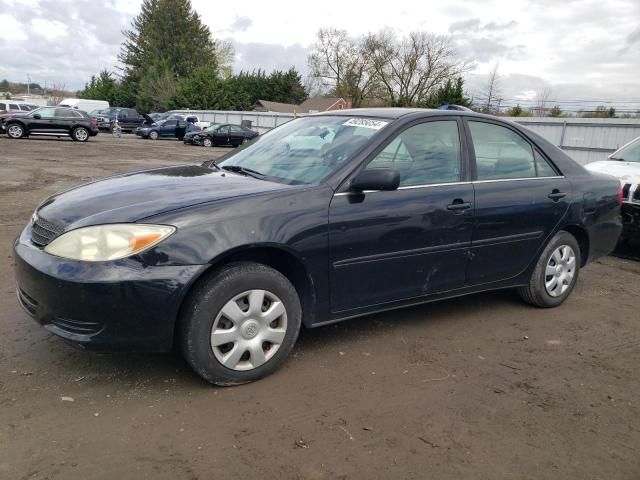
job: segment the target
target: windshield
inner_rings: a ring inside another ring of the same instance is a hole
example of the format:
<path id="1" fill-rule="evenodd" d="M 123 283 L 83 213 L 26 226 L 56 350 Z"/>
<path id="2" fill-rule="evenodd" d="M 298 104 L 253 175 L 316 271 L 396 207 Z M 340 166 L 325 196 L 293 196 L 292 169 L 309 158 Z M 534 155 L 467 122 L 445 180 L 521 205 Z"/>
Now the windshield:
<path id="1" fill-rule="evenodd" d="M 367 143 L 381 129 L 390 122 L 374 119 L 324 116 L 312 116 L 291 121 L 260 137 L 260 141 L 253 143 L 233 152 L 217 164 L 221 167 L 241 167 L 287 183 L 318 183 L 347 160 L 354 152 Z"/>
<path id="2" fill-rule="evenodd" d="M 634 141 L 626 146 L 622 148 L 610 156 L 611 160 L 619 160 L 629 162 L 640 162 L 640 137 Z"/>
<path id="3" fill-rule="evenodd" d="M 204 129 L 204 133 L 205 132 L 211 133 L 215 131 L 219 126 L 218 124 L 214 124 Z"/>

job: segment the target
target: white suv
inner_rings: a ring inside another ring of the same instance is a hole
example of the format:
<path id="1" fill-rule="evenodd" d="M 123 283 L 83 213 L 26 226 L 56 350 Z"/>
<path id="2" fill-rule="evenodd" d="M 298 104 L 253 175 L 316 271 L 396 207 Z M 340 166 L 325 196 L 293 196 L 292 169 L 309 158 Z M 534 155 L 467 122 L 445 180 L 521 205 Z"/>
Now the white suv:
<path id="1" fill-rule="evenodd" d="M 606 160 L 594 162 L 586 165 L 586 168 L 592 171 L 607 174 L 615 177 L 620 180 L 622 187 L 622 202 L 623 228 L 622 238 L 636 237 L 640 238 L 640 136 L 625 145 L 610 155 Z"/>
<path id="2" fill-rule="evenodd" d="M 22 101 L 0 99 L 0 114 L 5 113 L 17 113 L 24 112 L 25 114 L 39 106 Z"/>

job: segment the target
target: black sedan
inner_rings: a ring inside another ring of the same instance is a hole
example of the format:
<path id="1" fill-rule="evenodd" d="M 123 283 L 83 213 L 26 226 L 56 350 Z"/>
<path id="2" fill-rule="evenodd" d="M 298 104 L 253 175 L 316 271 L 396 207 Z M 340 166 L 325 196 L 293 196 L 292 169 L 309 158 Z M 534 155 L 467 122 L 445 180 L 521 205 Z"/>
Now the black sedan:
<path id="1" fill-rule="evenodd" d="M 191 142 L 186 142 L 185 136 L 185 143 L 190 143 L 207 147 L 216 146 L 223 146 L 230 145 L 235 147 L 247 143 L 260 135 L 258 133 L 248 128 L 236 125 L 226 124 L 220 125 L 213 125 L 203 131 L 198 133 L 192 138 Z"/>
<path id="2" fill-rule="evenodd" d="M 32 136 L 40 136 L 69 137 L 76 141 L 84 142 L 99 132 L 96 121 L 85 112 L 69 108 L 55 107 L 42 107 L 31 111 L 25 115 L 21 114 L 5 117 L 0 124 L 0 130 L 10 138 L 15 139 Z"/>
<path id="3" fill-rule="evenodd" d="M 314 115 L 291 121 L 253 143 L 233 151 L 218 162 L 162 168 L 120 175 L 74 188 L 43 201 L 14 245 L 18 299 L 26 312 L 50 332 L 95 350 L 168 351 L 176 342 L 195 371 L 209 382 L 225 386 L 256 380 L 274 371 L 290 353 L 302 326 L 315 327 L 371 313 L 488 290 L 515 288 L 526 302 L 537 307 L 555 307 L 563 303 L 575 287 L 581 268 L 614 249 L 621 230 L 619 181 L 587 171 L 546 140 L 516 124 L 469 112 L 407 109 L 358 109 Z"/>
<path id="4" fill-rule="evenodd" d="M 203 145 L 203 141 L 208 133 L 212 133 L 221 125 L 217 124 L 211 124 L 210 126 L 205 128 L 200 132 L 195 131 L 186 133 L 183 140 L 183 144 L 198 145 Z M 212 143 L 206 142 L 209 144 L 206 146 L 212 146 Z"/>

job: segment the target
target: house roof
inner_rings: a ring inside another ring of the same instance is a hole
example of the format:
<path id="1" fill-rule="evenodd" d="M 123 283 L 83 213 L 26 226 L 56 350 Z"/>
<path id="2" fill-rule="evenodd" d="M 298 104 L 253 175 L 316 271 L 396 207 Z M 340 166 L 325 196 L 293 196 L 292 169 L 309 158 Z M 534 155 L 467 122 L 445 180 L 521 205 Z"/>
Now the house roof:
<path id="1" fill-rule="evenodd" d="M 300 111 L 305 113 L 312 112 L 321 112 L 327 110 L 337 103 L 346 101 L 342 98 L 338 97 L 322 97 L 318 96 L 305 100 L 300 106 Z"/>
<path id="2" fill-rule="evenodd" d="M 258 104 L 266 110 L 270 112 L 287 113 L 300 113 L 302 110 L 299 105 L 268 101 L 264 100 L 258 100 Z"/>

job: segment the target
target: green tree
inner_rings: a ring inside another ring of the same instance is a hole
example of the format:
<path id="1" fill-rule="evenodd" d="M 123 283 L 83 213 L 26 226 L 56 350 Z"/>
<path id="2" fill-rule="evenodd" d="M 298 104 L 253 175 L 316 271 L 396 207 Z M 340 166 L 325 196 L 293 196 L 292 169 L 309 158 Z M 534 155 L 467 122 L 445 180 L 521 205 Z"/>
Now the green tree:
<path id="1" fill-rule="evenodd" d="M 551 117 L 558 117 L 562 116 L 562 112 L 563 113 L 560 107 L 556 105 L 557 106 L 552 107 L 549 113 Z"/>
<path id="2" fill-rule="evenodd" d="M 177 88 L 178 84 L 174 71 L 167 60 L 162 59 L 149 66 L 146 70 L 142 72 L 141 78 L 137 85 L 136 107 L 140 112 L 166 111 L 170 106 L 170 102 Z"/>
<path id="3" fill-rule="evenodd" d="M 10 84 L 7 79 L 2 79 L 4 80 L 0 81 L 0 91 L 4 92 L 8 92 L 10 89 Z"/>
<path id="4" fill-rule="evenodd" d="M 101 100 L 106 100 L 112 105 L 120 106 L 122 97 L 121 88 L 119 84 L 114 77 L 113 74 L 105 69 L 97 75 L 92 75 L 90 81 L 85 84 L 85 88 L 77 94 L 79 98 Z"/>
<path id="5" fill-rule="evenodd" d="M 164 62 L 170 66 L 175 77 L 180 78 L 188 77 L 196 68 L 206 65 L 217 69 L 216 44 L 208 27 L 202 23 L 200 17 L 192 8 L 190 0 L 143 0 L 140 13 L 134 18 L 131 29 L 124 32 L 125 38 L 118 58 L 123 63 L 125 76 L 142 81 L 142 77 L 155 69 L 158 64 Z"/>
<path id="6" fill-rule="evenodd" d="M 219 109 L 224 107 L 224 82 L 217 77 L 217 71 L 209 65 L 199 67 L 193 71 L 190 77 L 184 79 L 178 83 L 173 94 L 168 103 L 170 108 L 181 109 Z"/>
<path id="7" fill-rule="evenodd" d="M 507 116 L 514 117 L 518 117 L 522 116 L 523 112 L 523 110 L 518 103 L 517 105 L 507 110 Z"/>
<path id="8" fill-rule="evenodd" d="M 437 88 L 434 94 L 430 96 L 424 106 L 431 108 L 436 108 L 444 104 L 453 104 L 467 107 L 471 107 L 472 103 L 471 99 L 467 97 L 464 92 L 464 81 L 461 76 L 455 79 L 456 80 L 448 79 L 444 84 Z"/>

